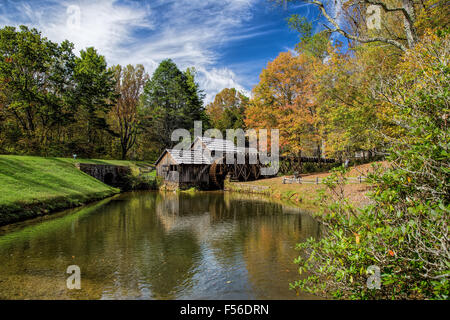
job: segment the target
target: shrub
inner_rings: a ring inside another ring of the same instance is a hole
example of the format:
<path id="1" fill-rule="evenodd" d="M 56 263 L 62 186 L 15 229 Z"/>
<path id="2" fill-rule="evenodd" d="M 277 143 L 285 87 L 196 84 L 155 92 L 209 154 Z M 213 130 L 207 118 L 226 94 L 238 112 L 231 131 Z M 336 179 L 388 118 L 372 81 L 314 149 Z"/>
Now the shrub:
<path id="1" fill-rule="evenodd" d="M 345 182 L 345 168 L 337 168 L 326 182 L 332 196 L 327 198 L 322 194 L 329 205 L 320 217 L 325 226 L 324 235 L 321 239 L 312 239 L 298 245 L 302 255 L 295 261 L 300 265 L 300 273 L 307 272 L 307 277 L 292 284 L 292 288 L 306 290 L 320 295 L 354 299 L 449 299 L 450 260 L 448 227 L 449 215 L 449 140 L 450 134 L 448 126 L 449 104 L 448 84 L 450 83 L 448 61 L 449 37 L 439 38 L 430 35 L 414 49 L 407 53 L 398 76 L 393 81 L 385 82 L 378 88 L 384 97 L 395 109 L 396 117 L 394 121 L 406 131 L 400 139 L 391 139 L 390 161 L 391 167 L 384 171 L 379 168 L 369 177 L 375 188 L 371 196 L 374 203 L 366 208 L 357 210 L 343 197 L 342 186 Z M 377 278 L 369 275 L 373 269 L 379 270 L 380 288 L 374 288 L 366 283 Z"/>

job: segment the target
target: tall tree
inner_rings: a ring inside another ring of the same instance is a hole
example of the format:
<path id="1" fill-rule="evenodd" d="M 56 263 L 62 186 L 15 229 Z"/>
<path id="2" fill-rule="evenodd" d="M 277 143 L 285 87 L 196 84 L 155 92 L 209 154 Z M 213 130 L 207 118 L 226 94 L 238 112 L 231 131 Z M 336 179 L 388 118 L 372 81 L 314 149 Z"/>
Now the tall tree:
<path id="1" fill-rule="evenodd" d="M 111 109 L 117 97 L 115 89 L 114 71 L 108 67 L 104 56 L 98 54 L 94 48 L 90 47 L 80 52 L 80 57 L 76 59 L 74 75 L 76 87 L 74 96 L 74 100 L 80 107 L 78 114 L 79 125 L 84 132 L 82 136 L 82 140 L 78 142 L 79 152 L 83 153 L 87 156 L 93 156 L 104 151 L 101 143 L 103 135 L 111 132 L 106 120 L 106 116 Z"/>
<path id="2" fill-rule="evenodd" d="M 143 65 L 134 66 L 129 64 L 125 67 L 118 65 L 114 67 L 116 86 L 116 92 L 119 96 L 111 112 L 111 117 L 113 125 L 113 130 L 119 135 L 121 154 L 121 159 L 126 159 L 128 152 L 136 143 L 139 126 L 139 111 L 138 109 L 141 95 L 145 84 L 148 81 L 149 77 Z"/>
<path id="3" fill-rule="evenodd" d="M 373 43 L 375 42 L 388 44 L 397 48 L 404 52 L 409 48 L 413 48 L 418 40 L 418 34 L 416 26 L 417 20 L 417 12 L 425 5 L 424 1 L 404 0 L 390 0 L 386 1 L 376 0 L 346 0 L 342 1 L 320 0 L 274 0 L 277 2 L 287 1 L 296 3 L 301 2 L 305 2 L 313 5 L 317 7 L 321 15 L 325 20 L 328 31 L 332 33 L 338 33 L 344 36 L 350 40 L 359 43 Z M 372 30 L 368 30 L 366 20 L 374 18 L 369 6 L 378 6 L 381 20 L 381 28 L 375 28 Z M 342 19 L 338 19 L 332 12 L 339 12 Z M 403 28 L 398 28 L 400 24 Z"/>
<path id="4" fill-rule="evenodd" d="M 197 72 L 194 66 L 186 69 L 184 73 L 186 80 L 187 107 L 185 112 L 186 120 L 188 126 L 192 125 L 194 121 L 202 120 L 204 127 L 209 127 L 209 120 L 205 113 L 205 109 L 203 104 L 203 100 L 205 97 L 203 90 L 201 90 L 199 85 L 196 81 Z"/>
<path id="5" fill-rule="evenodd" d="M 194 121 L 205 119 L 203 105 L 201 98 L 200 92 L 194 78 L 195 74 L 190 70 L 183 72 L 179 70 L 177 66 L 172 60 L 168 59 L 161 62 L 151 78 L 144 87 L 144 93 L 142 96 L 142 101 L 143 111 L 145 115 L 145 124 L 147 131 L 151 138 L 160 148 L 169 147 L 175 144 L 171 140 L 171 135 L 174 130 L 180 128 L 192 130 L 194 126 Z"/>
<path id="6" fill-rule="evenodd" d="M 326 139 L 326 152 L 335 156 L 349 156 L 356 151 L 373 151 L 386 149 L 387 141 L 382 137 L 387 134 L 395 134 L 398 130 L 392 120 L 393 115 L 392 110 L 388 104 L 382 102 L 374 92 L 378 80 L 386 77 L 393 73 L 399 61 L 399 56 L 394 54 L 393 48 L 382 48 L 373 44 L 359 47 L 344 53 L 338 47 L 330 48 L 329 56 L 326 63 L 320 65 L 315 72 L 315 76 L 317 84 L 315 94 L 318 104 L 318 124 L 321 131 L 321 136 Z"/>
<path id="7" fill-rule="evenodd" d="M 245 109 L 250 99 L 234 88 L 225 88 L 215 96 L 214 101 L 207 105 L 206 112 L 210 120 L 213 127 L 225 133 L 226 129 L 235 129 L 244 128 Z"/>
<path id="8" fill-rule="evenodd" d="M 68 102 L 72 92 L 72 75 L 74 64 L 73 45 L 66 40 L 59 45 L 50 41 L 44 37 L 37 30 L 21 26 L 18 31 L 13 27 L 6 27 L 0 30 L 0 78 L 2 94 L 1 102 L 3 113 L 16 121 L 24 136 L 22 147 L 29 152 L 37 153 L 45 147 L 50 138 L 52 130 L 56 127 L 66 124 L 71 118 L 74 112 L 74 106 Z"/>
<path id="9" fill-rule="evenodd" d="M 289 52 L 282 52 L 275 60 L 269 63 L 260 76 L 260 81 L 253 91 L 254 96 L 246 110 L 246 126 L 250 128 L 262 128 L 267 129 L 278 128 L 280 132 L 280 147 L 282 152 L 295 153 L 301 151 L 309 153 L 316 153 L 321 146 L 321 142 L 316 125 L 317 107 L 314 95 L 313 62 L 316 61 L 305 55 L 294 56 Z"/>

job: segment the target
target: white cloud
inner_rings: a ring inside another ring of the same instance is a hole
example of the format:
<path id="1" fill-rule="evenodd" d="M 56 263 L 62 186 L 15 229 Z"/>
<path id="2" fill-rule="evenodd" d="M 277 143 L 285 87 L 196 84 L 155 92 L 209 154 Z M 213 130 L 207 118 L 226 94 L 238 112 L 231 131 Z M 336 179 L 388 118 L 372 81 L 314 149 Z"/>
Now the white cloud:
<path id="1" fill-rule="evenodd" d="M 25 24 L 37 28 L 48 38 L 58 42 L 67 39 L 74 43 L 77 51 L 94 45 L 100 52 L 108 57 L 115 55 L 115 49 L 120 46 L 133 41 L 132 31 L 136 28 L 142 28 L 153 29 L 152 24 L 146 19 L 150 13 L 149 7 L 117 6 L 114 0 L 105 0 L 91 1 L 85 0 L 73 1 L 64 0 L 56 2 L 31 2 L 15 1 L 16 14 L 9 19 L 3 16 L 1 22 L 14 25 Z M 74 24 L 73 18 L 77 11 L 68 11 L 68 8 L 79 9 L 79 24 Z"/>
<path id="2" fill-rule="evenodd" d="M 235 88 L 250 98 L 251 92 L 248 91 L 238 83 L 235 73 L 229 69 L 225 68 L 219 69 L 215 68 L 208 70 L 202 68 L 198 70 L 200 76 L 199 78 L 199 82 L 202 88 L 212 88 L 217 90 L 217 88 Z M 214 89 L 211 91 L 206 93 L 205 101 L 209 102 L 213 101 L 216 93 Z"/>
<path id="3" fill-rule="evenodd" d="M 156 0 L 145 3 L 133 1 L 100 0 L 96 1 L 82 0 L 67 0 L 53 1 L 8 1 L 9 11 L 0 14 L 0 25 L 15 25 L 24 24 L 38 28 L 48 38 L 58 42 L 67 39 L 74 43 L 77 51 L 93 45 L 101 54 L 105 55 L 109 64 L 144 64 L 148 71 L 152 73 L 162 59 L 172 58 L 183 69 L 193 66 L 198 70 L 200 84 L 207 94 L 206 102 L 211 101 L 216 93 L 227 87 L 235 87 L 240 90 L 245 90 L 237 76 L 231 69 L 218 67 L 221 56 L 219 48 L 228 42 L 253 36 L 262 33 L 240 30 L 240 26 L 251 17 L 251 7 L 258 0 Z M 79 26 L 74 22 L 78 21 L 75 8 L 80 8 Z"/>

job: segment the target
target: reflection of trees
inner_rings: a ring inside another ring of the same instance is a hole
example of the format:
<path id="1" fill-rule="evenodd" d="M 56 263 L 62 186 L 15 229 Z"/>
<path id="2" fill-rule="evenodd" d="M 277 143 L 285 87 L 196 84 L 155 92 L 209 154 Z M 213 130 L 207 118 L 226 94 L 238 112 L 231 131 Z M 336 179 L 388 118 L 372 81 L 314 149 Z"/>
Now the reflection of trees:
<path id="1" fill-rule="evenodd" d="M 199 195 L 167 194 L 157 206 L 157 214 L 167 231 L 190 230 L 195 234 L 197 239 L 202 240 L 206 239 L 218 263 L 225 268 L 231 268 L 244 260 L 247 266 L 250 281 L 255 287 L 260 288 L 259 297 L 271 298 L 269 292 L 278 297 L 283 296 L 292 297 L 292 293 L 288 291 L 288 284 L 297 278 L 296 267 L 292 262 L 297 254 L 294 248 L 296 243 L 303 241 L 312 236 L 317 238 L 320 229 L 318 223 L 310 216 L 297 209 L 273 202 L 264 197 L 258 197 L 233 193 L 225 194 L 216 194 L 212 193 Z"/>
<path id="2" fill-rule="evenodd" d="M 275 298 L 282 296 L 288 296 L 289 292 L 287 291 L 289 283 L 297 279 L 297 269 L 293 262 L 294 258 L 297 254 L 294 247 L 295 243 L 303 241 L 307 238 L 316 233 L 317 225 L 312 219 L 305 215 L 292 215 L 284 216 L 281 214 L 277 216 L 262 216 L 258 218 L 258 223 L 254 224 L 245 241 L 245 253 L 244 255 L 250 280 L 256 289 L 258 287 L 257 297 L 266 299 Z M 295 297 L 291 292 L 291 298 Z M 271 282 L 266 280 L 271 278 Z"/>
<path id="3" fill-rule="evenodd" d="M 293 294 L 288 291 L 288 284 L 297 278 L 297 269 L 293 262 L 296 252 L 294 248 L 295 243 L 304 241 L 311 236 L 315 237 L 319 235 L 320 229 L 318 223 L 310 216 L 301 212 L 297 209 L 284 206 L 270 201 L 264 197 L 256 199 L 247 195 L 233 194 L 228 194 L 229 212 L 240 219 L 238 235 L 242 239 L 243 257 L 246 263 L 249 279 L 255 288 L 257 297 L 266 299 L 283 297 L 294 298 Z"/>
<path id="4" fill-rule="evenodd" d="M 217 193 L 181 194 L 138 193 L 133 195 L 124 194 L 108 202 L 89 206 L 74 213 L 28 227 L 0 238 L 0 298 L 9 298 L 22 293 L 22 298 L 130 298 L 176 298 L 181 290 L 186 290 L 195 285 L 192 278 L 201 263 L 207 263 L 202 250 L 211 250 L 212 256 L 224 270 L 232 270 L 238 266 L 246 266 L 250 282 L 257 288 L 272 293 L 277 290 L 280 297 L 289 292 L 286 288 L 295 271 L 283 274 L 281 269 L 296 269 L 291 260 L 296 256 L 291 254 L 293 244 L 316 234 L 319 227 L 312 218 L 276 203 L 246 195 Z M 82 291 L 70 292 L 65 288 L 66 267 L 72 264 L 80 265 L 82 272 Z"/>
<path id="5" fill-rule="evenodd" d="M 142 207 L 131 210 L 136 213 L 130 216 L 130 208 L 125 208 L 125 215 L 127 219 L 122 222 L 123 237 L 117 240 L 126 245 L 125 250 L 129 249 L 135 251 L 129 255 L 133 258 L 125 264 L 124 270 L 135 270 L 136 276 L 128 273 L 127 278 L 128 283 L 126 287 L 137 288 L 144 284 L 151 292 L 151 297 L 159 299 L 170 299 L 176 297 L 177 288 L 185 283 L 190 283 L 189 279 L 192 275 L 188 272 L 194 267 L 195 260 L 199 253 L 199 248 L 195 236 L 192 232 L 183 230 L 179 232 L 168 232 L 161 220 L 159 215 L 154 213 L 159 211 L 162 203 L 172 206 L 171 214 L 175 214 L 176 204 L 168 204 L 163 195 L 158 195 L 153 198 L 153 205 L 148 211 L 144 211 Z M 131 283 L 137 279 L 139 283 Z M 141 204 L 146 206 L 146 200 Z M 132 230 L 126 230 L 126 225 Z M 138 198 L 131 201 L 143 200 Z M 132 219 L 133 215 L 138 219 Z M 129 243 L 130 239 L 134 242 Z"/>
<path id="6" fill-rule="evenodd" d="M 68 219 L 64 216 L 62 221 L 48 221 L 49 227 L 41 232 L 32 232 L 40 229 L 41 224 L 31 227 L 29 231 L 16 238 L 13 246 L 0 246 L 0 260 L 2 264 L 0 271 L 0 296 L 6 298 L 18 293 L 27 298 L 35 297 L 82 298 L 98 299 L 103 297 L 107 298 L 142 297 L 146 289 L 156 298 L 174 298 L 173 291 L 186 280 L 199 250 L 195 238 L 189 233 L 174 235 L 167 234 L 155 215 L 156 193 L 133 197 L 124 195 L 102 206 L 84 216 L 82 211 L 77 213 L 78 219 Z M 82 273 L 82 290 L 69 292 L 65 287 L 66 267 L 72 264 L 80 265 Z M 57 228 L 50 227 L 57 222 Z"/>

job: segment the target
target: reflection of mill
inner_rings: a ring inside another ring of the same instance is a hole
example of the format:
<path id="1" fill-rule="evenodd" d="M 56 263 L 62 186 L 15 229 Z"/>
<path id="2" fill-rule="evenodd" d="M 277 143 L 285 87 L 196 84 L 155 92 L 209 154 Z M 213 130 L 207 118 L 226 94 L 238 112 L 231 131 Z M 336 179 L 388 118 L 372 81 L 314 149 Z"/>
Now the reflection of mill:
<path id="1" fill-rule="evenodd" d="M 230 232 L 230 225 L 234 229 L 239 226 L 238 220 L 242 224 L 250 223 L 256 218 L 261 221 L 267 220 L 269 224 L 279 220 L 281 222 L 276 225 L 282 225 L 281 221 L 290 221 L 286 226 L 285 234 L 296 234 L 299 240 L 305 240 L 310 237 L 320 237 L 320 229 L 317 221 L 307 214 L 299 214 L 301 210 L 290 207 L 280 203 L 274 203 L 274 199 L 267 199 L 267 197 L 262 196 L 233 193 L 226 193 L 220 196 L 213 194 L 209 195 L 205 193 L 200 195 L 166 193 L 157 201 L 156 208 L 156 212 L 158 217 L 166 232 L 175 232 L 184 230 L 194 232 L 199 239 L 203 239 L 214 231 L 215 234 L 223 228 L 222 232 Z M 295 213 L 287 219 L 285 215 Z"/>
<path id="2" fill-rule="evenodd" d="M 217 197 L 212 198 L 216 201 L 208 201 L 199 199 L 196 201 L 189 195 L 184 195 L 167 193 L 156 203 L 156 213 L 166 232 L 173 233 L 184 231 L 189 231 L 194 233 L 197 239 L 202 240 L 209 237 L 213 232 L 215 236 L 233 232 L 234 224 L 220 223 L 215 223 L 222 219 L 224 214 L 225 208 L 223 201 L 217 202 Z"/>
<path id="3" fill-rule="evenodd" d="M 212 283 L 220 283 L 214 290 L 227 290 L 225 284 L 229 274 L 235 275 L 236 285 L 250 286 L 258 298 L 269 299 L 278 297 L 295 298 L 295 294 L 289 291 L 289 283 L 298 279 L 297 266 L 292 262 L 298 254 L 294 245 L 320 233 L 318 223 L 310 216 L 296 209 L 253 195 L 230 193 L 203 193 L 194 195 L 165 193 L 158 200 L 156 206 L 156 215 L 164 231 L 166 237 L 183 241 L 181 236 L 186 236 L 199 248 L 192 257 L 191 269 L 200 275 L 198 279 L 212 279 Z M 212 274 L 207 271 L 213 270 Z"/>

